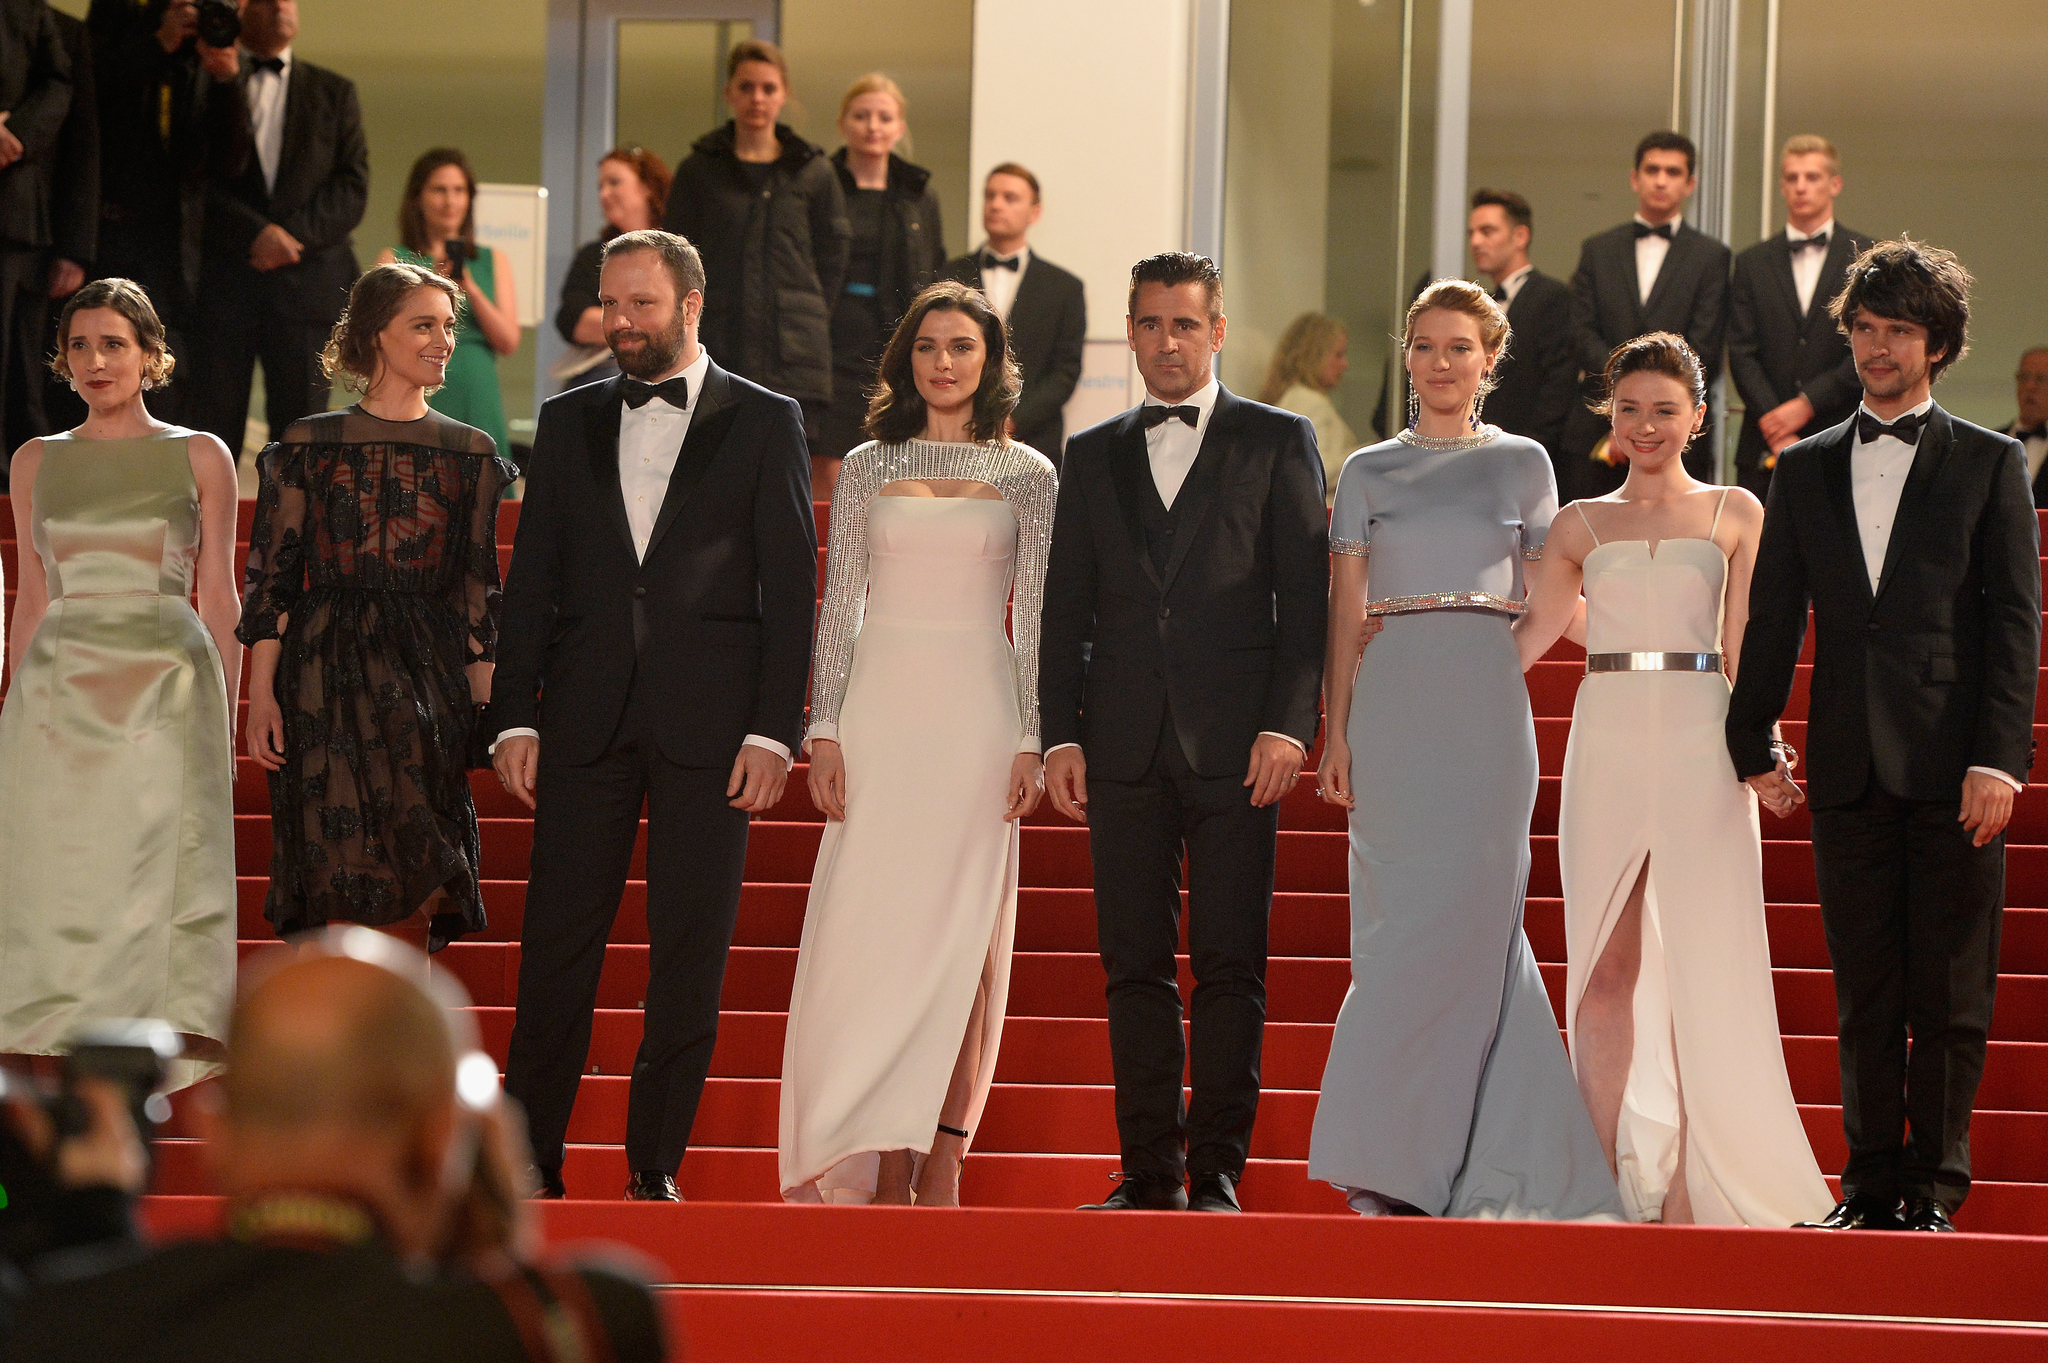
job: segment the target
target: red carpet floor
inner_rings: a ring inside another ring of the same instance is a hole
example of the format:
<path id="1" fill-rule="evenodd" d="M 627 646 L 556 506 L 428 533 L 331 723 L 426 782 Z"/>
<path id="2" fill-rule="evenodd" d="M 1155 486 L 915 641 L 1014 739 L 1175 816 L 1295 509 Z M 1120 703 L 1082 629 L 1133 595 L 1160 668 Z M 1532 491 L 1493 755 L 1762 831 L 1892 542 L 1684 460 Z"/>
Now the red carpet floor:
<path id="1" fill-rule="evenodd" d="M 1954 1237 L 1824 1236 L 1784 1231 L 1364 1222 L 1304 1175 L 1308 1133 L 1333 1016 L 1349 979 L 1342 813 L 1314 801 L 1306 782 L 1283 804 L 1264 1093 L 1244 1195 L 1248 1218 L 1086 1217 L 1067 1209 L 1105 1193 L 1117 1161 L 1101 972 L 1096 956 L 1086 835 L 1045 808 L 1026 827 L 1015 975 L 997 1083 L 964 1183 L 967 1212 L 781 1207 L 775 1200 L 776 1075 L 806 888 L 821 825 L 797 771 L 782 804 L 755 827 L 719 1045 L 681 1185 L 691 1204 L 678 1208 L 622 1204 L 625 1092 L 647 979 L 643 885 L 632 884 L 612 937 L 566 1174 L 572 1200 L 545 1209 L 556 1241 L 620 1241 L 646 1256 L 695 1359 L 1094 1359 L 1167 1351 L 1186 1358 L 1579 1358 L 1656 1350 L 1681 1358 L 1927 1357 L 2048 1358 L 2048 798 L 2030 786 L 2014 819 L 1998 1004 L 1972 1145 L 1978 1180 Z M 1777 997 L 1791 1082 L 1824 1170 L 1843 1161 L 1831 994 L 1804 815 L 1768 825 L 1764 857 Z M 476 778 L 491 929 L 438 958 L 470 988 L 487 1045 L 501 1060 L 511 1024 L 530 822 L 492 778 Z M 1535 819 L 1529 933 L 1556 1004 L 1562 992 L 1564 945 L 1555 848 L 1558 782 L 1580 655 L 1566 643 L 1530 675 L 1544 777 Z M 207 1228 L 217 1212 L 181 1104 L 163 1135 L 151 1223 L 167 1235 Z M 262 772 L 239 763 L 236 830 L 244 955 L 276 949 L 261 913 L 270 837 Z M 1801 747 L 1806 698 L 1803 674 L 1786 728 Z M 16 548 L 6 519 L 0 558 L 13 582 Z M 511 543 L 518 504 L 507 504 L 501 538 Z"/>

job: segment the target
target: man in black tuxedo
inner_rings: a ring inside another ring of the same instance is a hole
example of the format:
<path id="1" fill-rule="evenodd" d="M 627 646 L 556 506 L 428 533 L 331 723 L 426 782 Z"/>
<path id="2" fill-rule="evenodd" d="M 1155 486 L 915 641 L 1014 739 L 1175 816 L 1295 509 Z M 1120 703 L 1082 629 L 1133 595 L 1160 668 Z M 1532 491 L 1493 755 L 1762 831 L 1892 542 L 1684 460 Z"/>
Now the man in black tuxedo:
<path id="1" fill-rule="evenodd" d="M 2029 349 L 2020 356 L 2016 378 L 2017 417 L 2001 432 L 2021 441 L 2025 452 L 2029 477 L 2037 507 L 2048 507 L 2048 448 L 2048 345 Z"/>
<path id="2" fill-rule="evenodd" d="M 1023 381 L 1022 395 L 1010 423 L 1012 438 L 1039 451 L 1059 467 L 1065 438 L 1063 409 L 1080 379 L 1086 334 L 1085 295 L 1081 279 L 1031 251 L 1027 236 L 1043 212 L 1038 178 L 1021 164 L 1005 163 L 991 170 L 985 180 L 983 219 L 986 242 L 981 249 L 948 262 L 942 275 L 981 290 L 1006 322 Z"/>
<path id="3" fill-rule="evenodd" d="M 21 310 L 22 403 L 18 422 L 16 403 L 8 402 L 7 448 L 15 448 L 28 436 L 75 427 L 89 412 L 84 402 L 48 370 L 46 359 L 55 349 L 54 320 L 61 302 L 85 283 L 96 260 L 100 205 L 100 134 L 93 53 L 85 21 L 53 10 L 52 16 L 70 65 L 73 95 L 46 172 L 51 228 L 43 306 Z"/>
<path id="4" fill-rule="evenodd" d="M 1528 254 L 1533 231 L 1533 211 L 1520 193 L 1482 188 L 1474 194 L 1468 225 L 1468 243 L 1476 268 L 1494 281 L 1494 299 L 1505 305 L 1511 328 L 1510 343 L 1495 365 L 1494 386 L 1485 398 L 1484 417 L 1488 422 L 1542 444 L 1562 474 L 1563 433 L 1577 389 L 1579 367 L 1572 332 L 1573 293 L 1568 285 L 1535 269 Z"/>
<path id="5" fill-rule="evenodd" d="M 39 323 L 47 300 L 47 253 L 52 239 L 49 188 L 50 165 L 72 101 L 71 65 L 52 12 L 43 0 L 0 0 L 0 430 L 8 437 L 0 458 L 3 469 L 18 441 L 36 433 L 33 422 L 40 414 L 39 379 L 29 385 L 42 357 Z"/>
<path id="6" fill-rule="evenodd" d="M 1620 485 L 1626 471 L 1623 463 L 1592 460 L 1607 433 L 1607 422 L 1586 406 L 1605 396 L 1597 390 L 1611 350 L 1636 336 L 1658 330 L 1680 334 L 1700 357 L 1710 385 L 1719 371 L 1725 331 L 1729 248 L 1682 221 L 1683 206 L 1697 187 L 1696 150 L 1691 140 L 1673 130 L 1648 133 L 1637 145 L 1630 184 L 1639 205 L 1633 221 L 1586 239 L 1573 279 L 1575 348 L 1585 402 L 1575 403 L 1563 439 L 1573 477 L 1560 480 L 1560 500 L 1603 494 Z M 1686 466 L 1697 477 L 1713 481 L 1715 429 L 1711 424 L 1685 455 Z"/>
<path id="7" fill-rule="evenodd" d="M 1322 466 L 1309 420 L 1230 394 L 1211 373 L 1225 336 L 1220 273 L 1207 257 L 1174 252 L 1141 260 L 1132 272 L 1127 329 L 1148 394 L 1142 405 L 1072 437 L 1056 510 L 1043 608 L 1040 678 L 1047 790 L 1061 813 L 1089 825 L 1122 1157 L 1122 1182 L 1101 1208 L 1234 1211 L 1256 1111 L 1265 1006 L 1264 981 L 1280 800 L 1296 781 L 1319 728 L 1328 569 Z M 1193 1000 L 1193 1103 L 1182 1105 L 1183 1037 L 1176 959 L 1183 852 L 1187 855 Z"/>
<path id="8" fill-rule="evenodd" d="M 268 425 L 275 433 L 309 413 L 325 410 L 330 387 L 317 362 L 359 272 L 350 237 L 366 209 L 369 154 L 356 91 L 349 79 L 292 55 L 290 45 L 298 30 L 297 0 L 242 0 L 241 108 L 246 112 L 248 149 L 237 174 L 211 185 L 206 201 L 187 421 L 220 437 L 231 451 L 242 450 L 254 364 L 262 360 Z"/>
<path id="9" fill-rule="evenodd" d="M 1862 392 L 1846 338 L 1828 313 L 1828 302 L 1841 291 L 1849 262 L 1871 244 L 1867 237 L 1834 221 L 1834 203 L 1843 186 L 1835 146 L 1819 136 L 1799 135 L 1787 140 L 1781 156 L 1780 192 L 1787 206 L 1787 228 L 1742 251 L 1735 259 L 1730 287 L 1727 338 L 1730 372 L 1746 409 L 1736 455 L 1737 481 L 1760 497 L 1766 497 L 1777 456 L 1792 443 L 1836 426 L 1853 412 Z"/>
<path id="10" fill-rule="evenodd" d="M 1751 588 L 1749 621 L 1726 725 L 1734 771 L 1773 803 L 1800 798 L 1771 738 L 1791 691 L 1810 604 L 1817 632 L 1807 734 L 1816 877 L 1838 1001 L 1843 1118 L 1849 1152 L 1840 1204 L 1821 1226 L 1945 1231 L 1969 1187 L 1968 1131 L 1993 1012 L 2004 883 L 2004 831 L 2030 765 L 2041 628 L 2037 523 L 2018 442 L 1951 416 L 1931 400 L 1931 383 L 1966 350 L 1969 276 L 1950 253 L 1908 241 L 1883 242 L 1857 256 L 1830 310 L 1847 332 L 1863 395 L 1854 417 L 1785 450 L 1776 468 Z"/>
<path id="11" fill-rule="evenodd" d="M 665 231 L 635 231 L 608 242 L 599 283 L 605 334 L 624 377 L 569 390 L 542 407 L 506 591 L 492 702 L 495 767 L 509 790 L 537 810 L 523 926 L 518 1003 L 506 1072 L 507 1090 L 524 1103 L 543 1187 L 559 1197 L 564 1138 L 585 1060 L 609 931 L 628 877 L 644 799 L 647 813 L 646 888 L 650 954 L 644 1037 L 634 1064 L 626 1136 L 631 1198 L 671 1201 L 716 1039 L 723 974 L 739 904 L 750 817 L 777 804 L 802 730 L 818 568 L 808 457 L 799 404 L 720 369 L 696 341 L 705 275 L 695 247 Z"/>

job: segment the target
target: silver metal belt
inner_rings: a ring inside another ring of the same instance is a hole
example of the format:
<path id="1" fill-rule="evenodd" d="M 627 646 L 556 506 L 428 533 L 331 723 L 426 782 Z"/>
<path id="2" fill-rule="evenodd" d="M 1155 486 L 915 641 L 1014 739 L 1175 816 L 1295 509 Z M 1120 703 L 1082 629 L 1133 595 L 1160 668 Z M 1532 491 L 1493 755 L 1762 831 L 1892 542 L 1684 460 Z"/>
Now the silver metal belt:
<path id="1" fill-rule="evenodd" d="M 1499 612 L 1510 615 L 1520 615 L 1527 608 L 1523 602 L 1480 591 L 1449 591 L 1429 594 L 1384 598 L 1370 603 L 1364 612 L 1370 616 L 1381 616 L 1394 614 L 1447 609 L 1479 609 Z"/>
<path id="2" fill-rule="evenodd" d="M 1586 659 L 1586 672 L 1669 671 L 1692 672 L 1720 672 L 1723 668 L 1723 655 L 1719 653 L 1654 652 L 1622 652 L 1617 653 L 1589 654 Z"/>

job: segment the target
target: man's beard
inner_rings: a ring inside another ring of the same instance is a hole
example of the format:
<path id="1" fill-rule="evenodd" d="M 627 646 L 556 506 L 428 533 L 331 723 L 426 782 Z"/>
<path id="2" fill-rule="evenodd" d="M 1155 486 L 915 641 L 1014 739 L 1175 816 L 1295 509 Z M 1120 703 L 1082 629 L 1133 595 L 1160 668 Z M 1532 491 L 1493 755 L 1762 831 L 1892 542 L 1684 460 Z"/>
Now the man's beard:
<path id="1" fill-rule="evenodd" d="M 1915 371 L 1900 363 L 1893 361 L 1893 373 L 1889 376 L 1876 378 L 1859 368 L 1859 376 L 1867 393 L 1876 398 L 1887 399 L 1905 394 L 1927 374 L 1927 366 Z"/>
<path id="2" fill-rule="evenodd" d="M 606 340 L 621 371 L 629 377 L 644 380 L 653 380 L 672 369 L 682 354 L 686 343 L 687 329 L 683 313 L 679 309 L 670 326 L 659 334 L 632 329 L 612 333 Z M 637 337 L 643 343 L 639 349 L 631 354 L 620 353 L 618 341 Z"/>

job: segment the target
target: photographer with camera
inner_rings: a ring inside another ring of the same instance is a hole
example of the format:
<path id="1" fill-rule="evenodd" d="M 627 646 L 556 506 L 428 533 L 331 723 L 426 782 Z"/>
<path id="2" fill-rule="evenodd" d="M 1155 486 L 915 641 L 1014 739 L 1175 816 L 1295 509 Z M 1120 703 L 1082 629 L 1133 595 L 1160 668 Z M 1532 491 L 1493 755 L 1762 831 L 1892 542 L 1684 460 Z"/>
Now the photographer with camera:
<path id="1" fill-rule="evenodd" d="M 207 182 L 235 174 L 250 156 L 247 118 L 239 114 L 238 10 L 232 0 L 93 0 L 86 21 L 96 99 L 99 159 L 97 248 L 89 260 L 65 254 L 60 239 L 59 256 L 91 267 L 77 278 L 126 277 L 143 285 L 156 305 L 173 352 L 189 355 L 193 297 L 200 265 L 200 233 Z M 166 420 L 186 421 L 189 382 L 182 380 L 154 397 L 155 410 Z M 83 415 L 67 393 L 50 416 L 58 427 Z M 72 284 L 68 270 L 64 279 L 51 278 L 52 290 Z"/>
<path id="2" fill-rule="evenodd" d="M 278 434 L 302 417 L 328 408 L 329 387 L 318 360 L 359 272 L 351 240 L 366 207 L 370 166 L 357 91 L 347 78 L 294 56 L 291 45 L 299 30 L 299 0 L 240 0 L 239 108 L 251 149 L 233 175 L 210 180 L 206 198 L 193 349 L 193 387 L 185 414 L 188 423 L 216 434 L 233 452 L 243 449 L 255 363 L 263 363 L 268 427 Z"/>
<path id="3" fill-rule="evenodd" d="M 213 1177 L 228 1201 L 225 1239 L 167 1246 L 89 1278 L 44 1283 L 21 1305 L 13 1344 L 19 1356 L 49 1363 L 274 1360 L 327 1363 L 429 1358 L 450 1363 L 586 1358 L 642 1363 L 664 1356 L 662 1324 L 646 1288 L 617 1272 L 542 1268 L 524 1184 L 525 1144 L 448 975 L 429 975 L 425 956 L 379 933 L 350 927 L 326 931 L 244 994 L 233 1019 L 230 1064 L 213 1109 L 198 1112 Z"/>
<path id="4" fill-rule="evenodd" d="M 455 281 L 464 293 L 464 305 L 459 311 L 456 345 L 446 368 L 444 385 L 428 398 L 435 411 L 490 434 L 499 453 L 509 459 L 512 453 L 496 359 L 516 352 L 520 343 L 513 275 L 506 257 L 494 247 L 477 245 L 474 209 L 476 178 L 461 150 L 438 147 L 421 154 L 410 170 L 398 213 L 399 247 L 381 252 L 376 264 L 400 262 L 432 270 Z"/>

